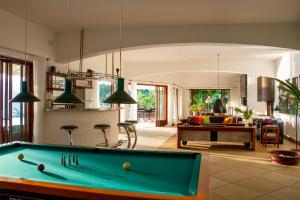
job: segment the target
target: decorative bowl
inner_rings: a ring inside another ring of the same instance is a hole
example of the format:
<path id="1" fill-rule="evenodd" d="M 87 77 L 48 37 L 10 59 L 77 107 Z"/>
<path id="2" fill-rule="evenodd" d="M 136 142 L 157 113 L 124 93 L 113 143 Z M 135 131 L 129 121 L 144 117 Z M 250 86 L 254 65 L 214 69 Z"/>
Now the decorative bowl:
<path id="1" fill-rule="evenodd" d="M 279 164 L 286 165 L 298 165 L 300 161 L 300 157 L 298 153 L 292 151 L 286 150 L 272 150 L 270 153 L 272 162 Z"/>

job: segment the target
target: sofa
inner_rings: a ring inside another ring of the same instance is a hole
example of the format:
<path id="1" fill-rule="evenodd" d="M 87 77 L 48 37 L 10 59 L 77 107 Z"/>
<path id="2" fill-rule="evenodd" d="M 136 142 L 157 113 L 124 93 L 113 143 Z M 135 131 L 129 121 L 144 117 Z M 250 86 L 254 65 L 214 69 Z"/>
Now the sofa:
<path id="1" fill-rule="evenodd" d="M 242 119 L 241 117 L 229 116 L 194 116 L 192 117 L 188 117 L 186 121 L 187 124 L 192 125 L 204 125 L 202 124 L 211 125 L 226 125 L 235 126 L 233 125 L 241 126 Z M 209 122 L 204 121 L 203 118 L 208 118 L 209 120 Z M 229 121 L 226 121 L 226 119 L 229 119 Z M 202 117 L 202 121 L 201 119 Z"/>

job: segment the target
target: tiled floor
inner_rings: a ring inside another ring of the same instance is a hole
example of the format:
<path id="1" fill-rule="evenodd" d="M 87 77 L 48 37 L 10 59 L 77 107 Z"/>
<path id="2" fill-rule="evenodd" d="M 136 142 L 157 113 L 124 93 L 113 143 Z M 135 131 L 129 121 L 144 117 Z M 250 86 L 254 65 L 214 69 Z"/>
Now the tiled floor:
<path id="1" fill-rule="evenodd" d="M 205 151 L 209 152 L 210 158 L 210 194 L 212 200 L 300 200 L 300 166 L 283 166 L 274 164 L 270 162 L 269 157 L 268 150 L 273 149 L 273 145 L 269 145 L 267 149 L 263 147 L 258 143 L 256 145 L 257 149 L 255 152 L 233 147 L 229 148 L 224 146 L 210 149 L 198 147 L 200 143 L 194 142 L 191 149 L 198 151 Z M 175 138 L 176 128 L 156 128 L 146 133 L 140 130 L 144 138 L 138 146 L 138 148 L 145 149 L 148 147 L 142 143 L 147 141 L 147 136 L 152 138 L 151 143 L 153 144 L 161 144 L 161 139 L 166 141 L 158 147 L 159 148 L 176 150 L 176 136 Z M 294 145 L 286 141 L 282 146 L 280 147 L 284 149 L 290 149 Z M 157 143 L 153 140 L 153 137 L 154 132 L 160 132 L 159 142 Z M 164 134 L 165 131 L 169 134 Z"/>

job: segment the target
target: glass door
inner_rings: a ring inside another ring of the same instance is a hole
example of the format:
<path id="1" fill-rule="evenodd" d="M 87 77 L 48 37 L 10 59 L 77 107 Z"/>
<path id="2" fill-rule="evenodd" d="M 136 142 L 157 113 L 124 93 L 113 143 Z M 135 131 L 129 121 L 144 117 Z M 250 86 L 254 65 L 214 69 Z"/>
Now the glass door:
<path id="1" fill-rule="evenodd" d="M 14 98 L 21 90 L 21 84 L 22 80 L 27 80 L 29 85 L 29 90 L 33 90 L 32 69 L 32 63 L 27 63 L 25 67 L 24 61 L 4 57 L 0 57 L 1 58 L 0 65 L 0 96 L 1 102 L 0 106 L 1 112 L 1 118 L 0 122 L 2 127 L 0 131 L 1 136 L 0 138 L 0 142 L 3 143 L 15 141 L 32 141 L 33 127 L 33 103 L 24 103 L 10 102 L 10 99 Z"/>
<path id="2" fill-rule="evenodd" d="M 168 108 L 167 101 L 168 96 L 167 93 L 167 86 L 155 86 L 156 94 L 156 126 L 158 127 L 165 126 L 167 123 L 167 106 Z"/>

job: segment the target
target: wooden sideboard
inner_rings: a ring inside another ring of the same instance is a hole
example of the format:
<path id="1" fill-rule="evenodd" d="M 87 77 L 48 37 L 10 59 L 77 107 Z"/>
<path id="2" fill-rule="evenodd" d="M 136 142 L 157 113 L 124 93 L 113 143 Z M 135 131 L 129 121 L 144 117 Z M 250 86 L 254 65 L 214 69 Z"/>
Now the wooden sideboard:
<path id="1" fill-rule="evenodd" d="M 210 135 L 213 132 L 218 134 L 218 137 L 222 138 L 222 134 L 226 135 L 226 142 L 236 142 L 237 140 L 236 136 L 238 135 L 247 137 L 246 141 L 243 142 L 249 142 L 251 146 L 249 146 L 251 150 L 255 150 L 256 131 L 255 127 L 233 126 L 216 126 L 212 125 L 206 126 L 202 126 L 182 125 L 178 125 L 177 128 L 177 148 L 182 148 L 182 144 L 180 144 L 184 141 L 185 142 L 190 140 L 195 141 L 212 141 Z M 221 138 L 221 141 L 224 141 L 224 139 L 222 140 Z M 217 141 L 220 141 L 219 138 Z"/>

